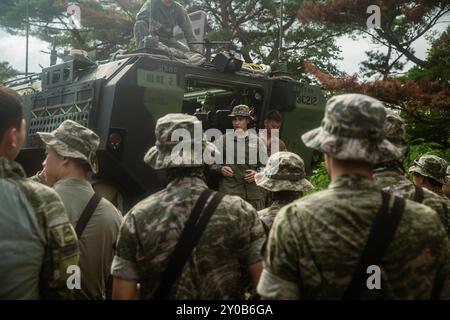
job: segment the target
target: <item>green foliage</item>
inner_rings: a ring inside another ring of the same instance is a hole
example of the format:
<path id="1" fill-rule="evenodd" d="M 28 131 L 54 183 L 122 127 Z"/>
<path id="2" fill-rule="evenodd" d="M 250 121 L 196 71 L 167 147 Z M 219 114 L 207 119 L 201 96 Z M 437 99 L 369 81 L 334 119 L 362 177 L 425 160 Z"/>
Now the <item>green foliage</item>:
<path id="1" fill-rule="evenodd" d="M 450 83 L 450 25 L 446 31 L 440 37 L 440 38 L 434 41 L 428 53 L 427 60 L 429 62 L 430 66 L 426 68 L 416 66 L 410 69 L 406 77 L 413 80 L 418 81 L 437 81 L 441 83 Z"/>
<path id="2" fill-rule="evenodd" d="M 71 1 L 59 0 L 34 0 L 29 2 L 30 10 L 31 34 L 53 45 L 58 49 L 83 49 L 89 52 L 95 50 L 97 59 L 104 59 L 119 49 L 134 50 L 133 27 L 135 16 L 145 0 L 75 0 Z M 232 48 L 241 52 L 248 62 L 252 62 L 269 64 L 277 58 L 279 38 L 279 6 L 271 0 L 221 0 L 215 1 L 193 0 L 180 0 L 189 12 L 200 10 L 207 12 L 210 29 L 209 40 L 229 40 L 232 44 Z M 339 29 L 318 25 L 305 25 L 298 22 L 297 15 L 298 9 L 303 0 L 285 0 L 283 24 L 284 43 L 282 54 L 288 62 L 288 69 L 296 79 L 303 73 L 303 62 L 308 59 L 331 74 L 337 75 L 338 71 L 333 61 L 339 58 L 340 51 L 335 42 L 335 36 L 339 35 Z M 4 27 L 8 32 L 23 35 L 25 28 L 27 0 L 2 0 L 0 4 L 0 26 Z M 78 30 L 69 28 L 65 11 L 70 1 L 81 7 L 82 28 Z"/>
<path id="3" fill-rule="evenodd" d="M 100 1 L 94 0 L 78 0 L 74 1 L 54 0 L 34 0 L 29 2 L 30 34 L 52 44 L 59 49 L 82 49 L 88 51 L 96 51 L 97 59 L 105 59 L 112 53 L 120 49 L 130 48 L 133 36 L 133 20 L 141 4 L 139 0 L 104 0 Z M 14 34 L 24 35 L 26 27 L 26 14 L 27 0 L 2 0 L 0 4 L 0 26 L 5 28 L 9 33 Z M 80 5 L 82 29 L 75 29 L 70 26 L 66 11 L 69 3 Z"/>
<path id="4" fill-rule="evenodd" d="M 4 81 L 5 81 L 19 74 L 19 72 L 10 66 L 8 62 L 0 62 L 0 84 Z"/>
<path id="5" fill-rule="evenodd" d="M 254 0 L 236 0 L 230 1 L 226 0 L 214 1 L 193 0 L 189 2 L 186 1 L 188 11 L 202 10 L 208 13 L 208 21 L 212 30 L 209 34 L 210 40 L 228 40 L 232 42 L 232 47 L 242 53 L 247 62 L 270 64 L 277 59 L 279 43 L 279 6 L 271 0 L 258 1 Z M 303 2 L 302 0 L 284 0 L 283 29 L 283 39 L 282 58 L 288 61 L 288 70 L 294 78 L 306 77 L 303 66 L 305 60 L 309 60 L 330 74 L 336 75 L 340 73 L 334 61 L 340 59 L 340 51 L 335 42 L 335 38 L 344 32 L 338 27 L 331 28 L 323 25 L 315 24 L 308 25 L 299 23 L 297 17 L 298 9 Z M 313 81 L 309 77 L 306 81 Z"/>
<path id="6" fill-rule="evenodd" d="M 413 161 L 417 159 L 426 154 L 439 156 L 444 159 L 450 163 L 450 148 L 445 148 L 441 145 L 437 143 L 431 142 L 422 142 L 422 143 L 410 145 L 409 153 L 404 163 L 404 168 L 408 168 L 412 165 Z M 420 142 L 419 140 L 415 142 Z"/>
<path id="7" fill-rule="evenodd" d="M 326 169 L 325 162 L 322 162 L 318 164 L 318 166 L 312 172 L 312 174 L 307 178 L 313 185 L 314 187 L 315 188 L 305 193 L 307 194 L 311 194 L 315 192 L 320 191 L 327 188 L 330 182 L 330 179 Z"/>
<path id="8" fill-rule="evenodd" d="M 435 142 L 425 142 L 424 139 L 415 139 L 414 144 L 410 143 L 410 147 L 408 155 L 404 162 L 404 167 L 407 169 L 412 165 L 413 161 L 417 159 L 426 154 L 439 156 L 445 160 L 450 163 L 450 148 L 446 148 L 440 144 Z M 305 193 L 305 195 L 311 194 L 325 189 L 327 188 L 330 182 L 330 179 L 326 169 L 325 162 L 320 162 L 317 166 L 307 178 L 314 186 L 315 188 Z"/>
<path id="9" fill-rule="evenodd" d="M 425 143 L 436 143 L 441 146 L 441 148 L 450 148 L 450 110 L 443 110 L 421 111 L 417 110 L 413 112 L 402 112 L 401 115 L 405 120 L 406 124 L 406 136 L 408 141 L 413 145 L 419 145 Z"/>
<path id="10" fill-rule="evenodd" d="M 360 72 L 363 77 L 369 78 L 376 75 L 382 75 L 385 80 L 389 75 L 390 75 L 403 69 L 405 63 L 399 61 L 399 57 L 392 59 L 393 52 L 390 47 L 387 54 L 379 51 L 366 51 L 367 57 L 368 59 L 360 63 Z"/>

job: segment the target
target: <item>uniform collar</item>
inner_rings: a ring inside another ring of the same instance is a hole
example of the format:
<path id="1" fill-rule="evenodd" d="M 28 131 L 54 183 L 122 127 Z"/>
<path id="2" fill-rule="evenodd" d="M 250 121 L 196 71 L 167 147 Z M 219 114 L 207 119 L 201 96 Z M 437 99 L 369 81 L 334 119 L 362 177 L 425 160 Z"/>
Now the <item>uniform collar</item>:
<path id="1" fill-rule="evenodd" d="M 199 172 L 194 172 L 188 176 L 184 176 L 177 178 L 174 179 L 169 182 L 166 189 L 170 191 L 170 189 L 176 189 L 187 188 L 188 190 L 194 187 L 198 187 L 207 188 L 207 186 L 203 178 L 203 173 Z"/>
<path id="2" fill-rule="evenodd" d="M 20 164 L 16 162 L 0 156 L 0 178 L 16 178 L 14 179 L 22 178 L 26 178 L 26 175 L 24 170 Z"/>
<path id="3" fill-rule="evenodd" d="M 373 180 L 369 177 L 357 174 L 349 174 L 347 175 L 343 175 L 336 178 L 335 181 L 331 182 L 329 186 L 330 189 L 338 189 L 345 188 L 343 189 L 361 190 L 365 190 L 369 189 L 378 190 Z"/>
<path id="4" fill-rule="evenodd" d="M 397 169 L 393 168 L 388 168 L 390 169 L 380 170 L 374 171 L 373 177 L 376 179 L 381 178 L 395 178 L 399 181 L 409 181 L 402 172 Z"/>
<path id="5" fill-rule="evenodd" d="M 72 188 L 79 187 L 85 188 L 86 190 L 93 191 L 92 185 L 91 185 L 89 181 L 81 179 L 75 178 L 66 178 L 60 180 L 55 183 L 53 187 L 55 188 L 68 187 Z"/>

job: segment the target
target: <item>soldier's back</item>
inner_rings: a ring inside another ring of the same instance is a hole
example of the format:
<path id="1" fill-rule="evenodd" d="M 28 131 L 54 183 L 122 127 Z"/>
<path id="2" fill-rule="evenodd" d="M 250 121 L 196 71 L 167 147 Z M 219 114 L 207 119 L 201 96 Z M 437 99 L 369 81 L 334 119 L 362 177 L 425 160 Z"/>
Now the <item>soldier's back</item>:
<path id="1" fill-rule="evenodd" d="M 55 191 L 39 183 L 26 179 L 25 173 L 19 164 L 0 157 L 0 249 L 2 253 L 2 259 L 0 265 L 0 299 L 45 299 L 67 298 L 72 295 L 66 287 L 67 267 L 78 264 L 78 244 L 75 233 L 69 222 L 62 203 Z"/>
<path id="2" fill-rule="evenodd" d="M 172 297 L 178 299 L 243 299 L 247 280 L 244 267 L 261 260 L 260 249 L 264 240 L 264 230 L 255 210 L 246 202 L 235 196 L 224 196 L 211 218 L 200 240 L 186 264 Z M 121 260 L 134 261 L 139 270 L 139 281 L 141 285 L 141 298 L 150 299 L 159 285 L 167 264 L 192 209 L 200 195 L 208 186 L 198 177 L 185 177 L 173 181 L 163 190 L 145 199 L 130 211 L 125 218 L 119 239 L 117 255 Z M 133 250 L 133 244 L 127 247 L 125 243 L 137 243 L 138 250 Z M 120 277 L 121 271 L 115 272 L 113 264 L 113 274 Z"/>
<path id="3" fill-rule="evenodd" d="M 384 171 L 386 172 L 381 172 L 374 175 L 374 179 L 376 184 L 380 189 L 396 196 L 415 201 L 416 202 L 421 203 L 429 207 L 438 213 L 440 219 L 449 236 L 450 236 L 449 218 L 450 202 L 441 196 L 425 188 L 418 188 L 402 174 L 396 171 Z"/>
<path id="4" fill-rule="evenodd" d="M 283 208 L 277 216 L 274 223 L 267 253 L 269 257 L 265 267 L 270 273 L 291 283 L 287 298 L 326 299 L 341 299 L 351 279 L 367 241 L 371 226 L 381 205 L 381 193 L 370 179 L 354 175 L 337 178 L 328 189 L 305 197 Z M 426 206 L 406 200 L 405 209 L 393 241 L 388 249 L 381 265 L 381 290 L 366 290 L 361 298 L 410 299 L 429 299 L 438 273 L 443 272 L 448 281 L 448 240 L 436 213 Z M 270 292 L 270 282 L 261 281 L 258 289 L 263 296 L 280 296 L 278 292 Z"/>
<path id="5" fill-rule="evenodd" d="M 277 200 L 279 201 L 274 201 L 269 207 L 262 210 L 258 211 L 258 215 L 259 217 L 269 229 L 270 229 L 277 214 L 283 206 L 287 205 L 288 204 L 294 200 L 288 199 L 283 201 Z"/>

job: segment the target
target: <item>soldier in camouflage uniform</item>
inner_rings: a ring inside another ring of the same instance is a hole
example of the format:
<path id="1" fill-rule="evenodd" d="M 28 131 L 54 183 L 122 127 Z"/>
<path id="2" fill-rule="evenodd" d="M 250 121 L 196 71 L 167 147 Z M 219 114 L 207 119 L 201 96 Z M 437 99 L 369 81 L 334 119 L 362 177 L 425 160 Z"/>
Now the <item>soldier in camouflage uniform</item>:
<path id="1" fill-rule="evenodd" d="M 25 120 L 23 120 L 23 108 L 20 96 L 12 90 L 4 87 L 0 87 L 0 249 L 2 257 L 0 261 L 0 299 L 45 299 L 68 298 L 72 295 L 66 284 L 67 278 L 71 275 L 67 273 L 68 266 L 78 264 L 78 243 L 75 232 L 69 221 L 60 198 L 53 190 L 39 183 L 28 180 L 22 167 L 14 160 L 19 152 L 25 137 Z"/>
<path id="2" fill-rule="evenodd" d="M 173 29 L 177 24 L 183 32 L 190 49 L 195 52 L 195 46 L 188 43 L 196 41 L 192 28 L 191 22 L 185 8 L 179 3 L 172 0 L 147 0 L 144 4 L 136 16 L 136 22 L 134 28 L 135 41 L 138 48 L 142 48 L 142 40 L 146 37 L 150 35 L 158 37 L 159 41 L 166 45 L 183 51 L 184 48 L 173 38 Z"/>
<path id="3" fill-rule="evenodd" d="M 98 166 L 96 152 L 100 142 L 99 136 L 89 129 L 71 120 L 65 120 L 54 132 L 37 132 L 47 147 L 46 158 L 43 163 L 43 170 L 46 183 L 54 188 L 63 202 L 72 225 L 76 227 L 85 208 L 95 193 L 89 181 L 89 174 L 98 172 Z M 80 252 L 79 266 L 82 274 L 81 281 L 81 289 L 75 291 L 74 295 L 75 299 L 91 299 L 104 300 L 107 295 L 107 286 L 110 275 L 110 269 L 114 253 L 113 248 L 116 242 L 122 220 L 122 216 L 112 203 L 102 197 L 88 221 L 85 229 L 79 238 Z"/>
<path id="4" fill-rule="evenodd" d="M 219 149 L 223 150 L 223 165 L 212 165 L 211 170 L 221 176 L 219 183 L 219 191 L 232 195 L 237 195 L 253 205 L 257 211 L 265 208 L 265 194 L 264 190 L 258 187 L 254 181 L 257 171 L 262 169 L 267 160 L 267 150 L 265 142 L 258 136 L 254 130 L 247 130 L 252 119 L 250 113 L 250 108 L 245 105 L 239 105 L 234 107 L 229 116 L 232 118 L 234 130 L 233 132 L 229 131 L 218 139 L 215 143 Z M 253 164 L 251 159 L 255 160 Z"/>
<path id="5" fill-rule="evenodd" d="M 448 200 L 442 190 L 442 186 L 446 183 L 446 170 L 448 166 L 447 161 L 437 156 L 431 155 L 425 155 L 416 160 L 415 159 L 413 166 L 409 167 L 409 172 L 414 174 L 413 179 L 414 184 L 419 187 L 423 187 L 428 189 L 440 196 L 443 200 Z"/>
<path id="6" fill-rule="evenodd" d="M 448 208 L 447 201 L 433 192 L 425 188 L 420 188 L 416 186 L 406 178 L 406 174 L 403 166 L 403 162 L 407 154 L 408 149 L 405 137 L 405 124 L 403 119 L 398 115 L 387 109 L 387 116 L 384 125 L 384 129 L 387 139 L 401 151 L 401 157 L 395 160 L 376 164 L 373 175 L 375 182 L 379 188 L 394 195 L 425 204 L 437 212 L 444 226 L 450 235 Z"/>
<path id="7" fill-rule="evenodd" d="M 257 173 L 255 177 L 256 184 L 261 187 L 270 192 L 273 200 L 271 206 L 258 212 L 259 217 L 270 230 L 276 215 L 282 207 L 302 197 L 304 191 L 310 190 L 313 186 L 309 181 L 305 179 L 305 174 L 304 163 L 299 155 L 289 152 L 279 152 L 270 156 L 263 172 Z"/>
<path id="8" fill-rule="evenodd" d="M 269 238 L 263 272 L 258 287 L 258 293 L 264 297 L 282 299 L 341 299 L 346 292 L 366 244 L 371 226 L 382 203 L 381 193 L 372 180 L 372 164 L 380 162 L 382 156 L 387 157 L 384 162 L 400 158 L 400 152 L 384 137 L 383 124 L 385 120 L 385 107 L 378 100 L 359 94 L 333 96 L 327 103 L 324 118 L 320 127 L 304 134 L 302 139 L 306 145 L 325 153 L 325 160 L 332 182 L 327 189 L 304 197 L 281 209 L 275 219 Z M 361 298 L 366 299 L 378 298 L 393 299 L 429 299 L 434 294 L 443 298 L 450 298 L 449 241 L 436 212 L 424 205 L 406 200 L 403 215 L 394 237 L 387 250 L 380 266 L 380 290 L 363 290 Z M 392 198 L 387 206 L 392 207 Z"/>
<path id="9" fill-rule="evenodd" d="M 165 189 L 146 198 L 129 211 L 125 218 L 120 231 L 117 247 L 117 252 L 112 265 L 112 273 L 114 277 L 113 299 L 133 299 L 136 293 L 136 285 L 140 283 L 140 299 L 152 299 L 159 285 L 175 246 L 197 200 L 207 186 L 204 180 L 204 161 L 179 161 L 171 156 L 177 143 L 170 140 L 176 130 L 184 129 L 194 137 L 194 128 L 200 126 L 200 122 L 196 117 L 182 114 L 168 114 L 157 121 L 155 132 L 157 144 L 149 150 L 143 160 L 155 170 L 166 170 L 168 183 Z M 262 267 L 261 248 L 265 237 L 263 227 L 255 209 L 239 197 L 226 195 L 219 204 L 208 223 L 203 234 L 187 262 L 171 293 L 170 299 L 243 299 L 249 275 L 256 286 Z M 204 140 L 201 143 L 201 149 L 210 151 L 216 148 Z M 185 142 L 188 147 L 197 142 L 190 140 Z"/>
<path id="10" fill-rule="evenodd" d="M 446 171 L 446 175 L 445 184 L 443 184 L 442 189 L 443 193 L 450 199 L 450 166 L 448 166 Z"/>

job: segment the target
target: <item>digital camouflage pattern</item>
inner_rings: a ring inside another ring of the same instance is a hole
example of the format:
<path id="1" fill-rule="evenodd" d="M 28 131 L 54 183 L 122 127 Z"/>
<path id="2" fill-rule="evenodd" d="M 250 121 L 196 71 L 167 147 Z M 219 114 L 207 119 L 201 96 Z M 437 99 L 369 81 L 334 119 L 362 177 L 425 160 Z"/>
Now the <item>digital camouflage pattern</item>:
<path id="1" fill-rule="evenodd" d="M 381 189 L 396 196 L 411 200 L 414 199 L 416 192 L 416 188 L 413 183 L 406 178 L 402 172 L 393 168 L 387 168 L 382 171 L 375 172 L 373 176 L 376 185 Z M 450 202 L 437 194 L 425 188 L 422 188 L 423 192 L 423 199 L 421 203 L 431 208 L 438 213 L 440 219 L 450 238 Z"/>
<path id="2" fill-rule="evenodd" d="M 292 191 L 284 191 L 278 192 L 274 195 L 272 195 L 273 201 L 269 207 L 258 211 L 258 215 L 262 222 L 263 222 L 269 231 L 271 227 L 275 218 L 275 217 L 282 207 L 283 207 L 298 199 L 302 196 L 302 192 Z"/>
<path id="3" fill-rule="evenodd" d="M 134 29 L 136 44 L 139 46 L 142 40 L 148 35 L 158 36 L 160 41 L 164 43 L 173 39 L 173 28 L 178 25 L 183 32 L 187 42 L 193 42 L 197 41 L 194 35 L 191 22 L 186 10 L 180 3 L 175 2 L 170 6 L 164 5 L 161 0 L 147 0 L 141 8 L 136 17 L 136 23 Z M 192 50 L 194 46 L 190 45 L 189 46 Z"/>
<path id="4" fill-rule="evenodd" d="M 154 169 L 160 169 L 186 167 L 204 167 L 204 158 L 212 162 L 212 157 L 220 151 L 213 144 L 206 141 L 203 136 L 202 131 L 202 123 L 194 116 L 182 114 L 168 114 L 157 120 L 155 131 L 156 141 L 155 145 L 147 153 L 144 158 L 145 162 Z M 179 147 L 179 152 L 175 152 L 177 147 L 182 146 L 187 151 L 183 153 L 183 149 Z M 182 140 L 177 139 L 180 134 L 183 134 Z M 195 145 L 197 144 L 199 152 L 195 152 Z"/>
<path id="5" fill-rule="evenodd" d="M 243 299 L 248 280 L 245 268 L 263 259 L 260 252 L 264 239 L 264 230 L 254 208 L 238 197 L 225 196 L 212 216 L 200 240 L 188 261 L 170 299 Z M 194 171 L 190 176 L 177 178 L 169 183 L 166 189 L 150 196 L 138 204 L 126 215 L 119 234 L 116 254 L 112 267 L 112 275 L 118 278 L 138 281 L 141 285 L 141 299 L 151 299 L 159 285 L 163 273 L 191 211 L 199 196 L 207 187 L 202 179 L 202 169 L 190 169 Z"/>
<path id="6" fill-rule="evenodd" d="M 386 108 L 386 117 L 384 125 L 385 138 L 390 142 L 401 152 L 400 159 L 404 159 L 408 151 L 408 147 L 405 135 L 406 133 L 405 122 L 398 114 L 391 110 Z M 384 158 L 391 159 L 389 158 L 395 157 L 396 154 L 390 155 L 392 156 L 387 155 L 381 158 L 384 162 Z M 388 151 L 392 149 L 388 149 L 384 151 Z"/>
<path id="7" fill-rule="evenodd" d="M 369 178 L 357 175 L 339 176 L 327 189 L 304 197 L 281 209 L 276 217 L 270 233 L 266 254 L 264 270 L 258 286 L 258 293 L 265 297 L 281 299 L 341 299 L 349 284 L 367 240 L 370 228 L 381 205 L 381 195 L 379 189 Z M 441 298 L 450 298 L 450 272 L 449 241 L 436 213 L 429 207 L 407 200 L 402 220 L 381 264 L 381 290 L 365 290 L 362 295 L 362 299 L 430 299 L 434 283 L 437 278 L 444 283 L 440 294 Z"/>
<path id="8" fill-rule="evenodd" d="M 372 163 L 377 163 L 381 161 L 388 161 L 396 159 L 400 157 L 400 153 L 385 137 L 383 128 L 386 117 L 386 113 L 385 108 L 381 102 L 373 98 L 359 94 L 345 94 L 332 97 L 327 102 L 324 118 L 320 127 L 310 131 L 302 135 L 302 139 L 306 146 L 320 151 L 340 160 L 353 160 L 364 161 Z"/>
<path id="9" fill-rule="evenodd" d="M 251 117 L 250 108 L 246 105 L 242 105 L 242 104 L 234 107 L 232 111 L 229 115 L 229 117 L 235 117 L 239 116 L 244 117 L 248 117 L 253 118 Z"/>
<path id="10" fill-rule="evenodd" d="M 256 174 L 255 179 L 256 184 L 261 187 L 272 192 L 285 191 L 306 191 L 314 187 L 309 181 L 305 179 L 306 174 L 305 172 L 304 161 L 297 154 L 289 152 L 279 152 L 270 156 L 264 169 L 262 172 Z"/>
<path id="11" fill-rule="evenodd" d="M 409 168 L 409 172 L 413 172 L 421 174 L 423 176 L 431 178 L 441 183 L 441 184 L 445 184 L 446 170 L 448 165 L 447 161 L 437 156 L 431 155 L 423 155 L 418 160 L 414 160 L 414 164 Z"/>
<path id="12" fill-rule="evenodd" d="M 0 157 L 0 178 L 15 184 L 25 195 L 35 212 L 39 225 L 42 230 L 45 241 L 45 251 L 42 268 L 40 274 L 40 298 L 45 299 L 66 299 L 71 297 L 71 292 L 67 289 L 66 280 L 71 275 L 67 273 L 67 268 L 72 265 L 77 265 L 78 261 L 78 243 L 75 231 L 69 221 L 62 203 L 57 194 L 50 188 L 39 183 L 27 179 L 24 170 L 18 163 L 8 160 L 4 157 Z"/>
<path id="13" fill-rule="evenodd" d="M 61 156 L 84 160 L 90 165 L 93 173 L 98 173 L 98 163 L 96 153 L 99 146 L 100 140 L 99 136 L 89 129 L 71 120 L 66 120 L 55 130 L 50 133 L 42 132 L 38 132 L 39 136 L 47 146 L 51 147 Z"/>

